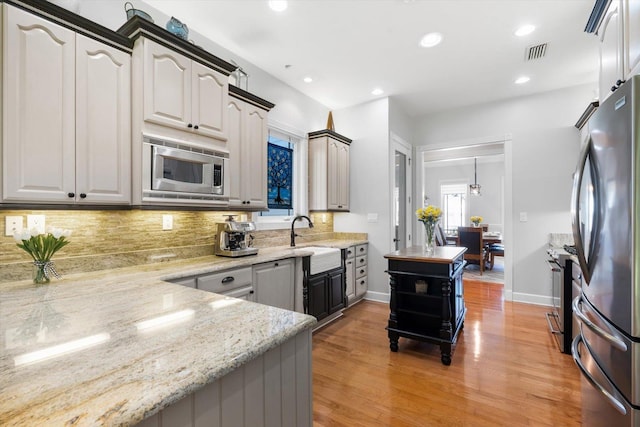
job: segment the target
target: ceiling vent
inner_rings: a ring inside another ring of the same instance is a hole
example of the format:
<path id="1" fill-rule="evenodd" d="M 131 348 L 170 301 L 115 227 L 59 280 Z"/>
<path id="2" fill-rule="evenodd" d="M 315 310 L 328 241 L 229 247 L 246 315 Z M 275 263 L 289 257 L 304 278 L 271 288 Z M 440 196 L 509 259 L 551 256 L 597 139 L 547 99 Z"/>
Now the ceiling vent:
<path id="1" fill-rule="evenodd" d="M 545 56 L 547 49 L 548 45 L 547 43 L 543 43 L 537 45 L 531 46 L 526 49 L 525 56 L 526 61 L 529 61 L 542 58 Z"/>

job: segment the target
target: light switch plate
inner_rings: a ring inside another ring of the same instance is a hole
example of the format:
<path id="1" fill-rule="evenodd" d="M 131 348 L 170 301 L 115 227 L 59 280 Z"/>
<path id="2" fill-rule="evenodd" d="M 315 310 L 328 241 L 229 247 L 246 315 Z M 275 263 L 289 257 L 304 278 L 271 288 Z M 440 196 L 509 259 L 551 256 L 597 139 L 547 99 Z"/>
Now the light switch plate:
<path id="1" fill-rule="evenodd" d="M 367 216 L 367 222 L 372 223 L 377 223 L 378 221 L 378 214 L 376 213 L 368 213 Z"/>
<path id="2" fill-rule="evenodd" d="M 526 222 L 528 221 L 528 217 L 527 212 L 520 212 L 519 215 L 519 221 L 522 222 Z"/>
<path id="3" fill-rule="evenodd" d="M 37 229 L 38 233 L 42 234 L 45 233 L 45 215 L 27 215 L 27 228 L 30 230 L 35 229 L 33 228 Z"/>
<path id="4" fill-rule="evenodd" d="M 17 232 L 21 232 L 23 228 L 23 216 L 5 216 L 5 236 L 13 236 Z"/>
<path id="5" fill-rule="evenodd" d="M 173 215 L 169 214 L 166 214 L 162 215 L 162 229 L 165 230 L 172 230 L 173 228 Z"/>

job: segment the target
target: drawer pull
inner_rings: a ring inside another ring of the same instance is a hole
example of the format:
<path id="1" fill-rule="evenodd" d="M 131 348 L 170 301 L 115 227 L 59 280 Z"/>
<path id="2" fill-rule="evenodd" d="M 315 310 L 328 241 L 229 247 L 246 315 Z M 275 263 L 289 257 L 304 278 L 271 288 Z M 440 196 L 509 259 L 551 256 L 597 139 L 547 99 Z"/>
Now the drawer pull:
<path id="1" fill-rule="evenodd" d="M 360 271 L 361 274 L 365 272 L 364 268 L 363 270 L 362 268 Z"/>
<path id="2" fill-rule="evenodd" d="M 364 248 L 360 248 L 360 252 L 363 252 L 364 250 Z"/>
<path id="3" fill-rule="evenodd" d="M 221 283 L 225 284 L 233 282 L 235 280 L 233 276 L 228 276 L 224 278 L 223 278 L 221 282 Z"/>
<path id="4" fill-rule="evenodd" d="M 360 263 L 364 263 L 366 261 L 364 259 L 360 259 Z"/>
<path id="5" fill-rule="evenodd" d="M 366 282 L 364 280 L 361 280 L 360 284 L 362 285 Z"/>
<path id="6" fill-rule="evenodd" d="M 279 265 L 276 261 L 275 266 L 276 267 L 280 266 Z"/>
<path id="7" fill-rule="evenodd" d="M 350 261 L 347 262 L 348 266 L 349 265 L 353 263 Z"/>

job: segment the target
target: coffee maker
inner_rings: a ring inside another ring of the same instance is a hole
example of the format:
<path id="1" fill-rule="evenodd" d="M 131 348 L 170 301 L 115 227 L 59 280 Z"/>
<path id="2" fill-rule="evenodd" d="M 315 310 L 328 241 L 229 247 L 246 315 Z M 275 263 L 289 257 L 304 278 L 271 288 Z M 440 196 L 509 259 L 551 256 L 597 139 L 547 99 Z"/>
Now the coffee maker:
<path id="1" fill-rule="evenodd" d="M 257 254 L 259 248 L 252 247 L 253 241 L 253 236 L 249 234 L 252 231 L 256 230 L 255 223 L 242 221 L 238 222 L 233 220 L 233 215 L 229 215 L 229 218 L 223 223 L 216 223 L 216 239 L 214 247 L 214 253 L 221 256 L 236 257 Z"/>

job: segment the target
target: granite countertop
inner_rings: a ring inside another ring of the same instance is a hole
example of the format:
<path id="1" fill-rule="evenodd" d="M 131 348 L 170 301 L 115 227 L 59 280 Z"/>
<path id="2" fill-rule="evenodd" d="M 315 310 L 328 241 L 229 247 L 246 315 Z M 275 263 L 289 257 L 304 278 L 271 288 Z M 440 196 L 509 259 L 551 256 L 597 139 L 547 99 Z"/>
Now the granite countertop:
<path id="1" fill-rule="evenodd" d="M 312 255 L 303 246 L 328 246 L 344 248 L 367 241 L 330 240 L 297 247 L 261 248 L 258 255 L 236 258 L 211 256 L 67 276 L 48 285 L 36 286 L 27 281 L 4 283 L 0 288 L 0 426 L 59 425 L 131 425 L 184 397 L 315 324 L 315 318 L 299 313 L 240 300 L 169 283 L 165 281 L 286 258 Z M 154 326 L 152 319 L 161 320 L 173 319 L 175 323 Z"/>
<path id="2" fill-rule="evenodd" d="M 426 254 L 423 246 L 412 246 L 412 247 L 401 249 L 385 255 L 384 258 L 395 260 L 406 261 L 449 264 L 466 252 L 468 248 L 451 246 L 436 246 L 434 252 L 431 254 Z"/>

